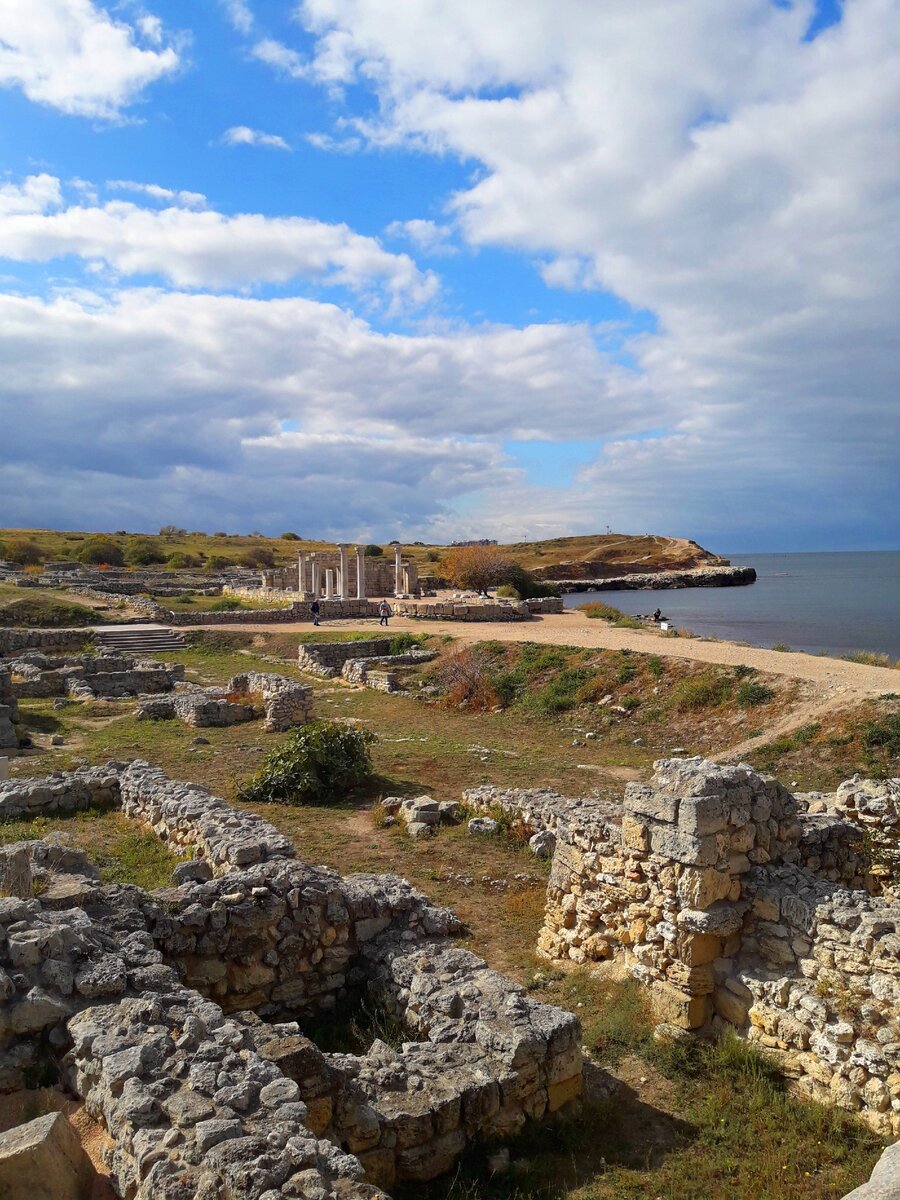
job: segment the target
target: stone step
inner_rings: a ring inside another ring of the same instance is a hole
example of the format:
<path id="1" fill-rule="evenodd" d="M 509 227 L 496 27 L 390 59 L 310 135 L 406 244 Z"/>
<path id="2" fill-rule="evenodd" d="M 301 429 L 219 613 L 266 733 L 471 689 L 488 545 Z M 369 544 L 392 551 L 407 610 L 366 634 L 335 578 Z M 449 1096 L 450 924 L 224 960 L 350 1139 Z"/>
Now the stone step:
<path id="1" fill-rule="evenodd" d="M 185 643 L 183 635 L 175 633 L 172 629 L 156 626 L 133 626 L 96 631 L 96 638 L 99 645 L 105 648 L 123 651 L 139 651 L 159 653 L 184 649 Z"/>

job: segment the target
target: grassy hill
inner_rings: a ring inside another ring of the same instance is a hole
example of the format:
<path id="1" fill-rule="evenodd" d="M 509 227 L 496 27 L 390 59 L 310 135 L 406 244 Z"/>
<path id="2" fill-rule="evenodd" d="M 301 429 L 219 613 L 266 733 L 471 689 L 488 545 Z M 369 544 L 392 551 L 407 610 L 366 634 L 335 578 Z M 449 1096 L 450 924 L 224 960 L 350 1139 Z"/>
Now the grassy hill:
<path id="1" fill-rule="evenodd" d="M 560 577 L 560 564 L 572 564 L 573 577 L 587 574 L 600 577 L 637 571 L 674 569 L 717 564 L 722 560 L 689 540 L 655 535 L 629 535 L 611 533 L 512 543 L 501 548 L 525 568 Z M 165 559 L 175 554 L 188 555 L 200 565 L 215 559 L 226 559 L 239 566 L 248 553 L 261 550 L 272 553 L 276 566 L 294 562 L 298 551 L 332 550 L 334 543 L 318 540 L 219 533 L 177 532 L 164 535 L 150 534 Z M 77 558 L 80 547 L 90 534 L 85 532 L 30 529 L 4 529 L 0 531 L 0 558 L 8 544 L 25 541 L 35 544 L 42 562 Z M 403 543 L 404 556 L 414 558 L 421 573 L 435 573 L 448 547 L 440 545 Z M 105 535 L 123 549 L 130 534 L 120 531 Z M 383 545 L 384 553 L 392 554 L 391 546 Z"/>

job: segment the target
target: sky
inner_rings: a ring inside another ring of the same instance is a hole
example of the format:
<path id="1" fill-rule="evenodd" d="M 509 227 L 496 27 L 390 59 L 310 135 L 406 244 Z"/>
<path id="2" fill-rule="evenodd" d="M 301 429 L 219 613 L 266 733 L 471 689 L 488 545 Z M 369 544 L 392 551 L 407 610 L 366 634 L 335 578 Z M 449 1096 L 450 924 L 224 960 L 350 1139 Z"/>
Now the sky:
<path id="1" fill-rule="evenodd" d="M 900 248 L 900 0 L 301 0 L 0 0 L 0 526 L 151 531 L 169 522 L 192 529 L 372 540 L 527 539 L 611 530 L 689 536 L 719 552 L 898 548 Z"/>

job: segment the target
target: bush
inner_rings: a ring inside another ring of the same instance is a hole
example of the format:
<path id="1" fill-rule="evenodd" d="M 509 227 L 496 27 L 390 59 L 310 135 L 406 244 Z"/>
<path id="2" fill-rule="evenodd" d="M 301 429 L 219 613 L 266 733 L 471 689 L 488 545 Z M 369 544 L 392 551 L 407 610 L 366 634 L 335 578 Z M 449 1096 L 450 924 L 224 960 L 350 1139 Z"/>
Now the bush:
<path id="1" fill-rule="evenodd" d="M 496 589 L 496 596 L 517 601 L 523 599 L 520 593 L 516 588 L 510 584 L 504 584 Z"/>
<path id="2" fill-rule="evenodd" d="M 104 535 L 92 535 L 87 537 L 78 550 L 75 556 L 80 563 L 98 565 L 103 564 L 117 566 L 124 565 L 124 557 L 119 545 Z"/>
<path id="3" fill-rule="evenodd" d="M 39 546 L 33 541 L 16 537 L 3 544 L 0 548 L 0 557 L 22 566 L 31 566 L 40 564 L 44 556 Z"/>
<path id="4" fill-rule="evenodd" d="M 486 592 L 489 587 L 494 587 L 509 580 L 509 575 L 513 565 L 510 559 L 495 546 L 486 545 L 470 545 L 453 547 L 443 560 L 443 573 L 455 586 L 471 589 L 477 592 Z"/>
<path id="5" fill-rule="evenodd" d="M 192 568 L 198 566 L 198 559 L 194 556 L 184 552 L 179 551 L 172 554 L 166 561 L 167 568 L 174 570 Z"/>
<path id="6" fill-rule="evenodd" d="M 620 684 L 625 684 L 633 680 L 637 674 L 637 666 L 632 662 L 625 660 L 618 669 L 616 675 L 616 681 Z"/>
<path id="7" fill-rule="evenodd" d="M 211 571 L 224 569 L 235 565 L 234 560 L 226 556 L 218 555 L 213 555 L 208 558 L 205 565 L 205 569 Z"/>
<path id="8" fill-rule="evenodd" d="M 746 708 L 758 706 L 772 700 L 775 694 L 773 690 L 765 685 L 756 682 L 746 681 L 739 685 L 736 695 L 736 700 L 739 706 Z"/>
<path id="9" fill-rule="evenodd" d="M 791 647 L 783 642 L 777 642 L 771 646 L 771 650 L 779 652 L 791 652 Z"/>
<path id="10" fill-rule="evenodd" d="M 738 680 L 753 677 L 756 673 L 756 668 L 753 667 L 746 664 L 739 664 L 733 668 L 734 677 Z"/>
<path id="11" fill-rule="evenodd" d="M 127 538 L 124 549 L 124 560 L 128 565 L 139 566 L 148 565 L 165 561 L 165 555 L 156 539 L 141 535 L 134 535 Z"/>
<path id="12" fill-rule="evenodd" d="M 382 547 L 376 544 L 369 544 L 365 546 L 364 554 L 368 557 L 377 557 L 382 556 L 384 552 Z"/>
<path id="13" fill-rule="evenodd" d="M 187 530 L 176 526 L 173 524 L 167 524 L 160 528 L 159 535 L 166 538 L 183 537 L 187 535 Z"/>
<path id="14" fill-rule="evenodd" d="M 868 721 L 862 726 L 861 739 L 867 762 L 871 770 L 887 774 L 900 759 L 900 713 L 894 712 L 882 719 Z"/>
<path id="15" fill-rule="evenodd" d="M 662 678 L 664 671 L 664 665 L 662 659 L 656 655 L 650 655 L 646 660 L 646 664 L 649 671 L 654 678 L 658 679 Z"/>
<path id="16" fill-rule="evenodd" d="M 708 707 L 714 707 L 724 702 L 728 695 L 729 685 L 725 679 L 707 674 L 702 674 L 697 676 L 685 678 L 679 681 L 672 690 L 672 700 L 679 712 L 695 711 Z"/>
<path id="17" fill-rule="evenodd" d="M 270 550 L 260 547 L 254 547 L 247 550 L 241 555 L 240 564 L 252 568 L 272 568 L 274 565 L 274 553 Z"/>
<path id="18" fill-rule="evenodd" d="M 396 635 L 390 640 L 389 654 L 394 655 L 403 654 L 410 650 L 421 646 L 421 635 L 415 635 L 405 632 Z"/>
<path id="19" fill-rule="evenodd" d="M 268 754 L 260 771 L 238 792 L 241 800 L 259 803 L 301 804 L 315 802 L 323 804 L 335 803 L 370 777 L 372 770 L 370 746 L 376 739 L 371 732 L 341 723 L 323 720 L 309 723 L 296 731 L 279 747 Z"/>
<path id="20" fill-rule="evenodd" d="M 641 629 L 645 626 L 634 618 L 625 614 L 613 606 L 600 602 L 589 602 L 577 607 L 589 618 L 605 620 L 620 628 Z"/>
<path id="21" fill-rule="evenodd" d="M 296 533 L 288 531 L 281 535 L 281 540 L 294 541 L 301 541 L 300 537 Z"/>
<path id="22" fill-rule="evenodd" d="M 457 706 L 465 703 L 477 711 L 483 711 L 495 707 L 499 700 L 494 681 L 495 667 L 495 657 L 484 647 L 475 646 L 460 651 L 447 658 L 441 665 L 437 673 L 438 681 L 446 691 L 448 703 Z"/>

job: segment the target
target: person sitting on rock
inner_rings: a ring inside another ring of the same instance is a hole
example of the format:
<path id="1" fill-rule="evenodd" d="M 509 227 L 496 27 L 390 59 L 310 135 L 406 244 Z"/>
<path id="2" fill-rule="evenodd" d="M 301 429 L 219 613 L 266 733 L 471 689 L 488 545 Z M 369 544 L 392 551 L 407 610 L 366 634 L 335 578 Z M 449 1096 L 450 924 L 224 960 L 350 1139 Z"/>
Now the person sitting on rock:
<path id="1" fill-rule="evenodd" d="M 658 607 L 653 614 L 653 622 L 659 623 L 661 619 L 662 614 L 661 613 L 661 609 Z"/>

